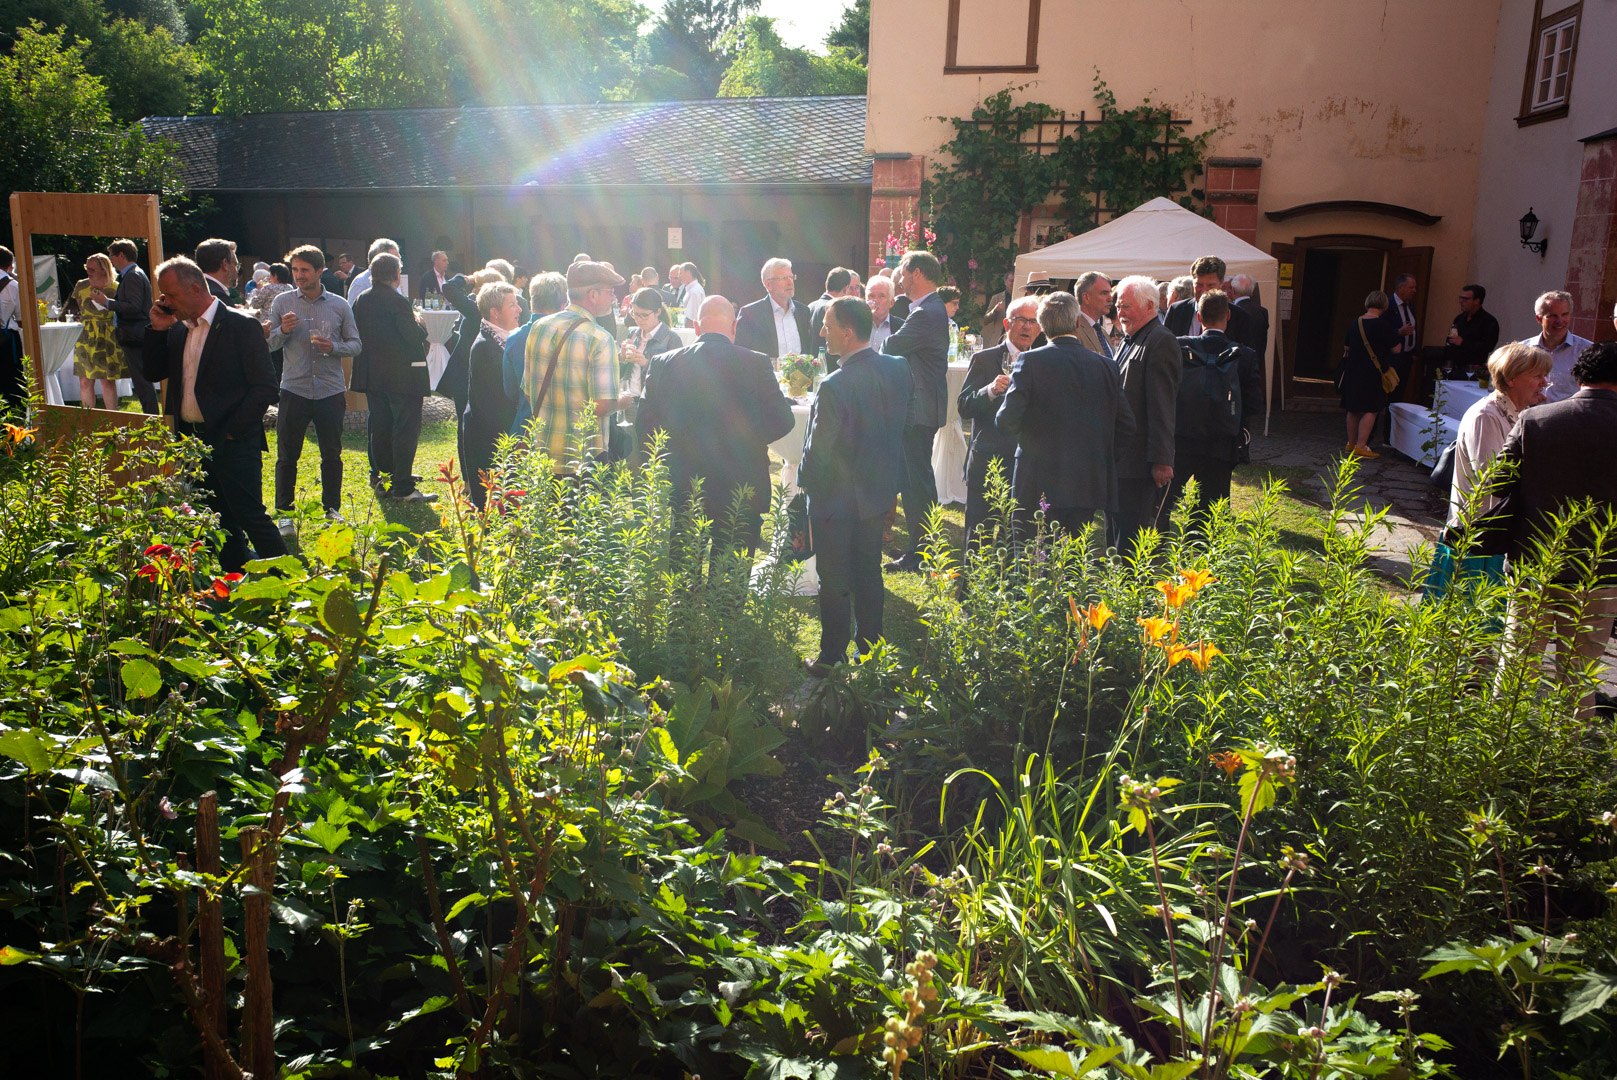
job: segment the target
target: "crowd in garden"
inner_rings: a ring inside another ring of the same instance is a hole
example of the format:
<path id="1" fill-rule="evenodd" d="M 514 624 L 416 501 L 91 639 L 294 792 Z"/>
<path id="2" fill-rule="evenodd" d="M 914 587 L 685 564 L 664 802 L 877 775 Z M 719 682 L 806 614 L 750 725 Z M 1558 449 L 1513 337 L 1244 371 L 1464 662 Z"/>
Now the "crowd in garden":
<path id="1" fill-rule="evenodd" d="M 715 550 L 755 551 L 771 497 L 767 445 L 793 430 L 790 402 L 776 379 L 781 360 L 815 355 L 821 372 L 797 478 L 821 578 L 822 648 L 806 667 L 815 675 L 882 636 L 882 553 L 901 505 L 909 542 L 885 566 L 900 573 L 920 570 L 927 518 L 937 503 L 931 447 L 949 412 L 947 372 L 960 298 L 931 252 L 916 249 L 870 275 L 835 267 L 812 304 L 798 302 L 792 263 L 771 257 L 759 271 L 763 297 L 742 305 L 709 293 L 694 263 L 643 269 L 630 278 L 581 252 L 565 270 L 533 274 L 503 259 L 454 275 L 442 250 L 418 280 L 416 305 L 452 307 L 462 317 L 437 382 L 429 375 L 427 330 L 405 294 L 398 244 L 377 238 L 363 266 L 307 245 L 246 271 L 231 241 L 212 239 L 158 268 L 155 302 L 134 242 L 120 239 L 89 258 L 67 306 L 85 325 L 74 355 L 86 405 L 117 406 L 116 379 L 129 378 L 145 410 L 157 412 L 159 387 L 168 385 L 165 412 L 211 447 L 210 487 L 227 536 L 226 569 L 283 552 L 305 432 L 315 426 L 325 514 L 340 518 L 341 435 L 348 391 L 367 394 L 369 481 L 379 497 L 429 503 L 414 471 L 424 398 L 436 388 L 454 400 L 461 468 L 472 503 L 483 509 L 501 436 L 526 436 L 568 475 L 583 458 L 640 460 L 655 433 L 665 433 L 669 468 L 682 498 L 699 489 L 703 514 L 715 523 Z M 991 299 L 989 346 L 973 354 L 956 405 L 972 431 L 966 464 L 968 548 L 987 539 L 990 472 L 1001 470 L 1015 499 L 1017 534 L 1042 521 L 1124 551 L 1144 528 L 1162 529 L 1192 479 L 1201 513 L 1227 495 L 1262 407 L 1269 318 L 1248 279 L 1207 255 L 1172 283 L 1091 271 L 1066 284 L 1034 278 Z M 1444 348 L 1445 375 L 1490 378 L 1493 391 L 1465 414 L 1454 451 L 1450 530 L 1438 550 L 1437 589 L 1458 572 L 1500 577 L 1507 551 L 1523 552 L 1549 513 L 1577 497 L 1617 503 L 1611 454 L 1580 452 L 1610 426 L 1617 383 L 1613 349 L 1569 334 L 1570 295 L 1552 290 L 1535 303 L 1541 334 L 1497 349 L 1498 325 L 1475 284 L 1466 286 Z M 1412 302 L 1418 282 L 1403 274 L 1390 295 L 1374 291 L 1347 333 L 1337 382 L 1347 419 L 1347 455 L 1374 459 L 1369 436 L 1418 353 Z M 1598 658 L 1617 612 L 1607 566 L 1568 602 L 1579 655 Z M 14 401 L 22 394 L 16 292 L 10 252 L 0 248 L 0 320 L 7 329 Z M 275 523 L 260 497 L 263 415 L 276 405 Z M 1513 463 L 1509 483 L 1478 491 L 1496 456 Z"/>

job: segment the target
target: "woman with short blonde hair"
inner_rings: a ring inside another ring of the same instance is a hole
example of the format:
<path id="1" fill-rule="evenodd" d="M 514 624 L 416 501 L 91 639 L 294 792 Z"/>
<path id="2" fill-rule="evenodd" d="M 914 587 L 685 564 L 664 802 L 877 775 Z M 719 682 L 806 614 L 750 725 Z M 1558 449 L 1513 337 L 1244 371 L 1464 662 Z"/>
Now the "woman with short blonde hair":
<path id="1" fill-rule="evenodd" d="M 1454 457 L 1454 472 L 1450 496 L 1449 525 L 1457 526 L 1486 467 L 1502 449 L 1522 410 L 1543 402 L 1552 364 L 1551 354 L 1542 349 L 1519 341 L 1498 347 L 1486 361 L 1493 392 L 1469 407 L 1460 422 Z M 1498 501 L 1486 493 L 1478 500 L 1478 513 L 1486 512 Z"/>

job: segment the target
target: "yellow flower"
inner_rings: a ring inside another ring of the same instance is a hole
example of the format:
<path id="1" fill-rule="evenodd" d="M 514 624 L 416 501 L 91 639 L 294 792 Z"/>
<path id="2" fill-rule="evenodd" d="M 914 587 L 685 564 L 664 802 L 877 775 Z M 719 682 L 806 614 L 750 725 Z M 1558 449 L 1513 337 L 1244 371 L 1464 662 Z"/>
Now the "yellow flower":
<path id="1" fill-rule="evenodd" d="M 1169 669 L 1182 660 L 1190 660 L 1198 672 L 1205 672 L 1212 658 L 1223 655 L 1217 647 L 1208 642 L 1198 642 L 1194 645 L 1174 644 L 1169 649 Z"/>
<path id="2" fill-rule="evenodd" d="M 1109 620 L 1113 617 L 1113 612 L 1104 601 L 1089 604 L 1084 613 L 1084 618 L 1097 633 L 1101 631 Z"/>
<path id="3" fill-rule="evenodd" d="M 1206 586 L 1216 581 L 1210 571 L 1203 569 L 1192 569 L 1190 570 L 1180 570 L 1179 575 L 1181 580 L 1193 596 Z"/>
<path id="4" fill-rule="evenodd" d="M 13 444 L 24 442 L 37 433 L 37 428 L 28 428 L 7 422 L 4 426 L 7 434 Z"/>
<path id="5" fill-rule="evenodd" d="M 1137 619 L 1144 630 L 1147 643 L 1152 644 L 1159 643 L 1166 636 L 1172 634 L 1177 635 L 1177 622 L 1165 618 L 1155 617 Z"/>
<path id="6" fill-rule="evenodd" d="M 1171 610 L 1177 610 L 1194 595 L 1195 590 L 1187 585 L 1164 581 L 1159 581 L 1154 586 L 1164 594 L 1166 607 Z"/>

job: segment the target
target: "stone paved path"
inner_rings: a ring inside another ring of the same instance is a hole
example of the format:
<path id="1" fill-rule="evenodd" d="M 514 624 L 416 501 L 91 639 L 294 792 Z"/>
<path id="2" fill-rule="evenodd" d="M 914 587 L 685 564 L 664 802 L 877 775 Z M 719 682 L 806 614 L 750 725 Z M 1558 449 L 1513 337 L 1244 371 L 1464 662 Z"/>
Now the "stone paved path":
<path id="1" fill-rule="evenodd" d="M 1376 547 L 1374 565 L 1387 579 L 1407 587 L 1412 575 L 1410 552 L 1420 544 L 1434 544 L 1447 513 L 1447 493 L 1430 486 L 1428 468 L 1418 465 L 1392 448 L 1371 444 L 1383 455 L 1378 459 L 1363 461 L 1357 474 L 1363 507 L 1386 510 L 1386 516 L 1375 534 Z M 1253 464 L 1306 468 L 1313 474 L 1306 490 L 1298 493 L 1312 501 L 1328 505 L 1345 441 L 1345 425 L 1341 412 L 1276 412 L 1272 415 L 1268 436 L 1255 439 L 1251 453 Z M 1617 635 L 1606 649 L 1605 681 L 1607 693 L 1617 689 Z"/>

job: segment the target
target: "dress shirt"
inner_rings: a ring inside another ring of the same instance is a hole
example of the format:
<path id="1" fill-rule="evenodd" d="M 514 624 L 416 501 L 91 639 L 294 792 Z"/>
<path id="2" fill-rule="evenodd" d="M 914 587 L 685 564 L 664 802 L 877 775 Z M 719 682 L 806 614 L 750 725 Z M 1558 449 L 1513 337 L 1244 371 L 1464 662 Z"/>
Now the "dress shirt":
<path id="1" fill-rule="evenodd" d="M 1398 326 L 1414 325 L 1415 321 L 1413 309 L 1403 300 L 1394 294 L 1392 300 L 1399 317 Z M 1403 347 L 1402 352 L 1404 356 L 1412 356 L 1418 347 L 1419 337 L 1419 328 L 1417 327 L 1412 333 L 1406 336 L 1400 335 L 1399 339 Z"/>
<path id="2" fill-rule="evenodd" d="M 1572 376 L 1572 369 L 1579 355 L 1592 342 L 1577 335 L 1569 333 L 1559 346 L 1552 348 L 1545 344 L 1542 334 L 1523 340 L 1524 344 L 1542 349 L 1551 354 L 1552 364 L 1549 383 L 1545 387 L 1545 402 L 1556 402 L 1572 397 L 1580 388 Z"/>
<path id="3" fill-rule="evenodd" d="M 701 304 L 705 301 L 706 296 L 704 287 L 694 279 L 685 285 L 680 306 L 687 324 L 692 327 L 696 327 Z"/>
<path id="4" fill-rule="evenodd" d="M 215 298 L 207 310 L 194 322 L 187 324 L 188 330 L 183 352 L 182 398 L 179 419 L 194 424 L 202 424 L 205 419 L 197 402 L 194 391 L 201 357 L 210 328 L 217 319 L 220 302 Z"/>
<path id="5" fill-rule="evenodd" d="M 350 282 L 347 291 L 347 298 L 350 304 L 371 287 L 371 274 L 368 268 L 357 273 Z"/>
<path id="6" fill-rule="evenodd" d="M 879 353 L 883 351 L 883 347 L 888 338 L 894 331 L 891 316 L 873 325 L 869 346 L 872 350 Z"/>
<path id="7" fill-rule="evenodd" d="M 283 349 L 282 389 L 308 400 L 320 400 L 345 391 L 346 383 L 340 357 L 357 355 L 362 348 L 349 302 L 322 288 L 318 297 L 311 301 L 298 289 L 277 296 L 271 304 L 268 349 Z M 332 351 L 328 354 L 318 352 L 311 347 L 309 328 L 313 322 L 320 322 L 331 337 Z M 289 312 L 299 315 L 299 323 L 289 335 L 281 332 L 282 316 Z"/>
<path id="8" fill-rule="evenodd" d="M 775 326 L 780 355 L 799 354 L 804 351 L 796 320 L 791 313 L 790 302 L 783 308 L 770 297 L 770 304 Z"/>

